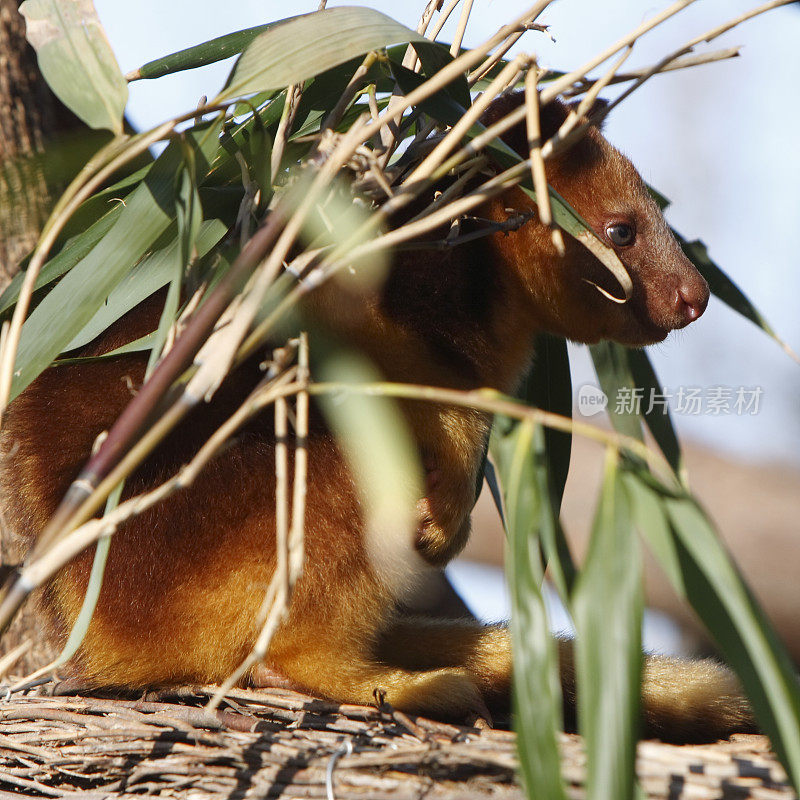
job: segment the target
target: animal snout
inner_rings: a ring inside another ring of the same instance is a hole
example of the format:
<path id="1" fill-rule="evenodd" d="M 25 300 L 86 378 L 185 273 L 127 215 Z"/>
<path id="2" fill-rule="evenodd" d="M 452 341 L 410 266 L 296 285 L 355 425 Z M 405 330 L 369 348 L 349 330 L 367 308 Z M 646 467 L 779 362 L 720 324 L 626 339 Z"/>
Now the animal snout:
<path id="1" fill-rule="evenodd" d="M 674 297 L 674 310 L 678 328 L 686 326 L 701 316 L 707 307 L 709 296 L 709 289 L 705 280 L 699 274 L 689 279 L 684 279 L 677 286 Z"/>

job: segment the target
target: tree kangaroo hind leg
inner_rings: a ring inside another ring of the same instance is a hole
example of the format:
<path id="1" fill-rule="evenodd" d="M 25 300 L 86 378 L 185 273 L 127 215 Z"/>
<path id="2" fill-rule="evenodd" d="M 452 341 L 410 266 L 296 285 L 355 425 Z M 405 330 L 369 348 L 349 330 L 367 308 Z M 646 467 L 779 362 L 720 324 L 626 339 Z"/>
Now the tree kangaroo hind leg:
<path id="1" fill-rule="evenodd" d="M 488 716 L 481 692 L 470 670 L 454 666 L 417 670 L 406 669 L 385 663 L 373 657 L 367 642 L 327 640 L 320 636 L 311 648 L 281 652 L 272 657 L 270 663 L 299 687 L 339 702 L 367 705 L 374 705 L 376 700 L 383 699 L 396 709 L 409 713 L 459 719 Z"/>
<path id="2" fill-rule="evenodd" d="M 724 666 L 712 660 L 692 660 L 645 654 L 641 697 L 642 719 L 645 735 L 669 741 L 713 741 L 738 732 L 750 732 L 756 729 L 748 703 L 734 674 Z M 377 653 L 388 662 L 409 669 L 454 668 L 466 671 L 480 690 L 483 698 L 490 708 L 508 709 L 510 705 L 512 661 L 510 632 L 505 625 L 483 625 L 473 620 L 450 620 L 419 617 L 404 617 L 393 621 L 378 641 Z M 556 642 L 565 716 L 573 728 L 576 713 L 576 687 L 573 640 L 558 638 Z"/>

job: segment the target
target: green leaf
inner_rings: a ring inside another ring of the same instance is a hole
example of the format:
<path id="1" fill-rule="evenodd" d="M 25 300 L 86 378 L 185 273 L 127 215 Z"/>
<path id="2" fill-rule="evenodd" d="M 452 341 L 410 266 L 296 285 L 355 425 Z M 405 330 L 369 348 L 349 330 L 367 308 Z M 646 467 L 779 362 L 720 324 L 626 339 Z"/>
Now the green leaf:
<path id="1" fill-rule="evenodd" d="M 544 428 L 541 444 L 537 438 L 536 467 L 531 473 L 527 489 L 533 497 L 544 496 L 549 502 L 540 505 L 540 513 L 536 520 L 536 535 L 542 543 L 553 581 L 564 603 L 568 603 L 576 575 L 576 568 L 558 516 L 569 467 L 571 448 L 571 434 Z M 516 395 L 531 405 L 569 417 L 572 409 L 572 396 L 566 340 L 546 334 L 537 336 L 535 348 L 535 364 Z M 516 447 L 515 440 L 523 433 L 520 423 L 509 420 L 497 420 L 492 435 L 493 458 L 500 464 L 500 449 L 506 441 L 512 447 Z"/>
<path id="2" fill-rule="evenodd" d="M 64 352 L 70 351 L 89 343 L 118 319 L 152 294 L 168 284 L 174 276 L 179 257 L 178 242 L 175 235 L 177 230 L 174 225 L 168 228 L 165 235 L 161 239 L 171 240 L 169 244 L 157 250 L 140 261 L 112 290 L 106 300 L 80 332 L 64 348 Z M 197 241 L 198 253 L 202 256 L 209 252 L 221 239 L 228 230 L 220 220 L 203 221 Z"/>
<path id="3" fill-rule="evenodd" d="M 116 356 L 140 352 L 147 352 L 151 350 L 156 340 L 156 331 L 153 332 L 111 351 L 96 356 L 78 357 L 61 357 L 52 364 L 55 367 L 89 363 L 116 357 Z"/>
<path id="4" fill-rule="evenodd" d="M 54 667 L 62 666 L 76 653 L 84 639 L 92 618 L 102 587 L 106 564 L 111 542 L 111 533 L 100 536 L 95 546 L 95 553 L 87 587 L 80 610 L 74 622 L 68 638 L 60 654 L 53 663 Z M 124 488 L 124 481 L 121 481 L 112 491 L 107 499 L 104 514 L 108 513 L 117 507 Z"/>
<path id="5" fill-rule="evenodd" d="M 743 685 L 760 726 L 769 737 L 795 787 L 800 786 L 800 690 L 792 662 L 763 611 L 752 595 L 715 531 L 708 517 L 692 497 L 663 486 L 652 476 L 628 464 L 624 480 L 626 485 L 634 490 L 637 524 L 650 543 L 680 596 L 687 598 L 713 637 L 724 659 L 735 670 Z"/>
<path id="6" fill-rule="evenodd" d="M 546 479 L 547 469 L 544 459 L 544 435 L 541 428 L 527 421 L 513 426 L 510 419 L 497 419 L 498 434 L 493 435 L 493 454 L 502 477 L 507 515 L 509 585 L 512 602 L 511 624 L 513 656 L 514 717 L 521 771 L 529 797 L 539 796 L 557 799 L 566 797 L 561 776 L 557 732 L 562 728 L 561 697 L 556 656 L 541 589 L 544 578 L 538 523 L 550 524 L 552 517 L 548 492 L 539 488 L 539 482 Z M 513 430 L 513 436 L 503 436 L 504 431 Z"/>
<path id="7" fill-rule="evenodd" d="M 665 498 L 665 503 L 676 540 L 687 597 L 715 640 L 723 657 L 737 673 L 745 689 L 761 729 L 767 734 L 795 787 L 800 786 L 800 691 L 793 664 L 763 611 L 753 597 L 715 533 L 707 517 L 692 498 Z"/>
<path id="8" fill-rule="evenodd" d="M 643 392 L 638 392 L 625 349 L 618 344 L 608 341 L 602 341 L 589 348 L 600 385 L 608 400 L 608 411 L 610 420 L 614 428 L 622 434 L 643 440 L 640 410 Z"/>
<path id="9" fill-rule="evenodd" d="M 706 245 L 700 240 L 688 241 L 673 230 L 673 232 L 687 256 L 706 280 L 712 293 L 732 309 L 750 321 L 772 338 L 792 357 L 798 361 L 797 356 L 779 336 L 763 315 L 759 312 L 742 291 L 709 256 Z"/>
<path id="10" fill-rule="evenodd" d="M 648 470 L 639 463 L 626 458 L 626 468 L 622 475 L 622 479 L 630 499 L 633 519 L 636 528 L 643 537 L 670 581 L 676 589 L 680 597 L 685 598 L 686 592 L 677 548 L 662 501 L 662 497 L 652 484 L 652 478 Z"/>
<path id="11" fill-rule="evenodd" d="M 169 287 L 145 373 L 145 381 L 149 377 L 160 358 L 170 330 L 178 315 L 185 271 L 196 255 L 196 247 L 202 221 L 202 207 L 197 189 L 193 150 L 188 145 L 184 145 L 184 166 L 179 175 L 176 202 L 177 244 Z"/>
<path id="12" fill-rule="evenodd" d="M 131 79 L 155 79 L 165 75 L 208 65 L 241 53 L 257 36 L 283 20 L 236 31 L 179 51 L 146 63 L 133 73 Z"/>
<path id="13" fill-rule="evenodd" d="M 636 735 L 639 721 L 641 663 L 641 627 L 643 608 L 642 569 L 639 545 L 631 525 L 629 501 L 620 477 L 616 452 L 609 448 L 606 463 L 604 484 L 585 564 L 576 582 L 572 611 L 576 629 L 576 655 L 579 728 L 585 739 L 587 758 L 587 796 L 592 800 L 626 800 L 633 797 Z"/>
<path id="14" fill-rule="evenodd" d="M 429 78 L 454 60 L 447 47 L 437 42 L 431 42 L 427 40 L 412 43 L 419 58 L 423 74 Z M 469 108 L 471 101 L 470 89 L 465 74 L 462 73 L 447 85 L 446 90 L 453 100 L 464 108 Z"/>
<path id="15" fill-rule="evenodd" d="M 272 195 L 271 155 L 273 144 L 272 138 L 266 128 L 260 115 L 255 114 L 249 140 L 249 155 L 248 162 L 250 166 L 251 178 L 261 192 L 261 207 L 266 207 Z"/>
<path id="16" fill-rule="evenodd" d="M 414 546 L 417 521 L 416 502 L 424 495 L 421 466 L 416 445 L 398 403 L 390 398 L 355 393 L 319 397 L 319 403 L 327 422 L 334 433 L 354 476 L 364 512 L 365 546 L 373 567 L 386 576 L 398 572 L 402 575 L 404 564 L 415 570 L 415 560 L 421 559 Z M 339 346 L 328 339 L 320 340 L 312 336 L 313 372 L 322 381 L 331 380 L 356 384 L 381 380 L 374 367 L 356 352 Z"/>
<path id="17" fill-rule="evenodd" d="M 122 209 L 121 205 L 113 208 L 85 231 L 69 239 L 59 253 L 45 264 L 37 277 L 34 288 L 39 289 L 52 282 L 68 271 L 83 259 L 107 233 L 116 221 Z M 26 273 L 20 271 L 14 278 L 0 297 L 0 314 L 4 313 L 15 305 Z"/>
<path id="18" fill-rule="evenodd" d="M 237 97 L 299 83 L 366 52 L 399 42 L 421 41 L 423 37 L 381 13 L 368 8 L 338 7 L 296 17 L 277 24 L 257 37 L 238 60 L 225 87 L 215 101 L 220 102 Z"/>
<path id="19" fill-rule="evenodd" d="M 183 159 L 180 144 L 174 141 L 162 154 L 152 167 L 143 183 L 132 192 L 114 225 L 90 252 L 64 276 L 35 309 L 23 326 L 16 361 L 11 395 L 13 399 L 38 376 L 89 321 L 124 274 L 137 262 L 169 225 L 175 210 L 175 175 Z M 206 173 L 212 154 L 216 151 L 221 121 L 216 121 L 193 129 L 187 134 L 197 149 L 198 169 Z"/>
<path id="20" fill-rule="evenodd" d="M 100 22 L 92 0 L 25 0 L 19 8 L 26 20 L 27 39 L 36 51 L 39 67 L 49 86 L 62 102 L 91 128 L 108 128 L 118 135 L 123 133 L 123 115 L 128 96 L 127 85 Z"/>
<path id="21" fill-rule="evenodd" d="M 642 421 L 644 421 L 673 470 L 685 483 L 686 477 L 680 447 L 663 390 L 645 350 L 628 348 L 613 342 L 604 341 L 590 347 L 590 351 L 601 387 L 608 400 L 608 414 L 614 428 L 621 433 L 643 440 Z"/>
<path id="22" fill-rule="evenodd" d="M 663 389 L 645 350 L 625 348 L 624 352 L 636 387 L 643 389 L 643 410 L 645 423 L 674 472 L 685 482 L 687 479 L 680 446 Z M 651 406 L 651 398 L 655 401 Z"/>
<path id="23" fill-rule="evenodd" d="M 517 395 L 535 407 L 570 418 L 572 413 L 572 388 L 569 358 L 565 339 L 545 333 L 537 335 L 534 348 L 535 358 L 532 368 Z M 545 428 L 546 454 L 553 508 L 559 513 L 570 465 L 572 437 L 570 432 Z"/>

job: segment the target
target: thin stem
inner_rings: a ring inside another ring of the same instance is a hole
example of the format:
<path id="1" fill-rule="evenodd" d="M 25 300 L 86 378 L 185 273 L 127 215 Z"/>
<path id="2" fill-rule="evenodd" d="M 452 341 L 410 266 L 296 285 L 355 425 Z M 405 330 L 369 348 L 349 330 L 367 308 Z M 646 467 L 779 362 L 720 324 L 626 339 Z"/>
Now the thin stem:
<path id="1" fill-rule="evenodd" d="M 591 59 L 578 69 L 574 70 L 555 80 L 542 92 L 541 101 L 543 105 L 551 101 L 576 81 L 580 79 L 619 51 L 631 45 L 639 38 L 650 30 L 681 11 L 697 0 L 679 0 L 666 9 L 643 23 L 596 56 Z"/>
<path id="2" fill-rule="evenodd" d="M 307 387 L 310 379 L 308 341 L 307 335 L 304 331 L 300 336 L 298 354 L 297 380 L 304 388 L 297 393 L 296 404 L 295 441 L 292 519 L 289 541 L 290 562 L 289 566 L 290 578 L 292 582 L 296 581 L 302 570 L 304 558 L 304 535 L 307 487 L 309 418 L 309 398 Z"/>
<path id="3" fill-rule="evenodd" d="M 429 179 L 451 151 L 459 144 L 466 133 L 479 119 L 493 101 L 498 93 L 505 89 L 511 79 L 516 75 L 520 68 L 528 63 L 528 57 L 524 55 L 519 55 L 505 66 L 482 95 L 473 103 L 467 111 L 420 164 L 402 183 L 401 189 Z"/>
<path id="4" fill-rule="evenodd" d="M 740 56 L 741 47 L 724 48 L 713 52 L 684 57 L 669 62 L 659 70 L 660 74 L 683 69 L 691 68 Z M 652 67 L 623 73 L 616 73 L 607 84 L 612 85 L 635 81 L 645 75 L 651 74 Z M 581 79 L 580 84 L 564 92 L 564 96 L 573 96 L 584 93 L 590 87 L 596 83 L 596 79 L 587 78 Z"/>
<path id="5" fill-rule="evenodd" d="M 286 91 L 286 100 L 284 104 L 275 137 L 271 155 L 271 176 L 274 183 L 279 172 L 284 151 L 288 138 L 288 133 L 291 128 L 299 99 L 303 88 L 298 85 L 290 85 Z"/>
<path id="6" fill-rule="evenodd" d="M 536 195 L 540 221 L 550 228 L 552 241 L 558 253 L 563 256 L 565 252 L 563 236 L 559 228 L 554 224 L 547 181 L 544 161 L 541 150 L 541 133 L 538 92 L 537 87 L 538 71 L 535 59 L 527 72 L 525 80 L 525 96 L 526 118 L 528 135 L 529 157 L 531 168 L 531 177 Z"/>
<path id="7" fill-rule="evenodd" d="M 277 574 L 282 594 L 287 597 L 289 592 L 288 542 L 289 537 L 288 480 L 288 411 L 286 398 L 277 398 L 275 402 L 275 439 L 276 511 L 276 540 Z"/>
<path id="8" fill-rule="evenodd" d="M 667 460 L 660 454 L 636 438 L 599 428 L 592 425 L 537 408 L 531 407 L 491 389 L 461 390 L 414 384 L 384 382 L 359 384 L 339 382 L 312 383 L 307 390 L 312 395 L 351 393 L 425 401 L 439 404 L 470 408 L 519 420 L 528 420 L 556 430 L 580 435 L 619 450 L 625 450 L 645 461 L 652 468 L 658 468 L 678 492 L 682 488 Z"/>
<path id="9" fill-rule="evenodd" d="M 344 115 L 345 111 L 350 104 L 361 87 L 364 78 L 372 66 L 377 60 L 377 54 L 374 50 L 367 54 L 367 55 L 350 80 L 340 96 L 336 104 L 326 117 L 321 126 L 321 131 L 333 129 L 340 123 Z"/>
<path id="10" fill-rule="evenodd" d="M 473 0 L 463 0 L 463 4 L 462 11 L 454 38 L 450 48 L 450 54 L 454 57 L 459 53 L 466 29 L 473 4 Z"/>
<path id="11" fill-rule="evenodd" d="M 480 65 L 467 77 L 469 87 L 473 87 L 497 62 L 501 60 L 504 56 L 531 27 L 527 24 L 523 29 L 511 35 L 504 44 L 499 47 Z"/>

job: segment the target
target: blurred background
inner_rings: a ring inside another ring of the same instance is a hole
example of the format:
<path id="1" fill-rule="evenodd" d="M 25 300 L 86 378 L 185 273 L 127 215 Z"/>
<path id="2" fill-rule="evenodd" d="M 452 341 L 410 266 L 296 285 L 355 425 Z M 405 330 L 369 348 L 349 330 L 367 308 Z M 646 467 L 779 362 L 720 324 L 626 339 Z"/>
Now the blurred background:
<path id="1" fill-rule="evenodd" d="M 741 45 L 739 58 L 654 77 L 613 113 L 605 128 L 608 138 L 633 159 L 645 179 L 673 201 L 667 218 L 687 239 L 703 238 L 713 259 L 735 280 L 788 344 L 800 351 L 800 258 L 796 236 L 800 219 L 799 105 L 794 100 L 800 80 L 800 5 L 795 3 L 748 22 L 713 42 L 712 49 Z M 714 516 L 722 534 L 799 662 L 800 634 L 795 623 L 800 596 L 796 576 L 800 568 L 800 368 L 769 338 L 713 298 L 707 312 L 696 324 L 649 351 L 663 384 L 673 395 L 683 388 L 761 389 L 757 413 L 675 414 L 674 421 L 683 440 L 692 486 Z M 317 9 L 317 0 L 265 3 L 261 0 L 240 0 L 222 5 L 212 0 L 141 0 L 134 6 L 110 0 L 94 0 L 124 73 L 160 56 L 231 31 Z M 564 69 L 576 67 L 666 5 L 628 0 L 559 0 L 541 16 L 555 42 L 537 31 L 525 35 L 516 49 L 537 53 L 542 66 Z M 475 536 L 464 560 L 452 567 L 451 577 L 477 615 L 494 620 L 508 615 L 501 570 L 504 540 L 495 513 L 484 497 L 475 513 Z M 148 128 L 179 111 L 192 109 L 202 95 L 213 96 L 224 83 L 231 61 L 132 86 L 128 117 L 138 129 Z M 643 68 L 698 35 L 751 8 L 754 3 L 737 0 L 699 0 L 639 42 L 624 69 Z M 702 635 L 688 612 L 678 605 L 661 576 L 648 570 L 648 599 L 653 608 L 669 612 L 680 628 L 654 612 L 647 621 L 647 646 L 660 650 L 684 652 L 705 648 Z M 600 453 L 586 442 L 576 440 L 564 511 L 565 526 L 579 554 L 584 546 L 599 482 Z M 475 0 L 464 44 L 477 44 L 527 7 L 521 0 Z M 348 5 L 370 5 L 415 28 L 423 2 L 348 0 Z M 587 353 L 579 346 L 572 349 L 575 387 L 596 382 Z M 449 41 L 459 15 L 457 11 L 440 38 Z M 556 608 L 553 613 L 555 628 L 567 628 L 568 622 Z"/>

